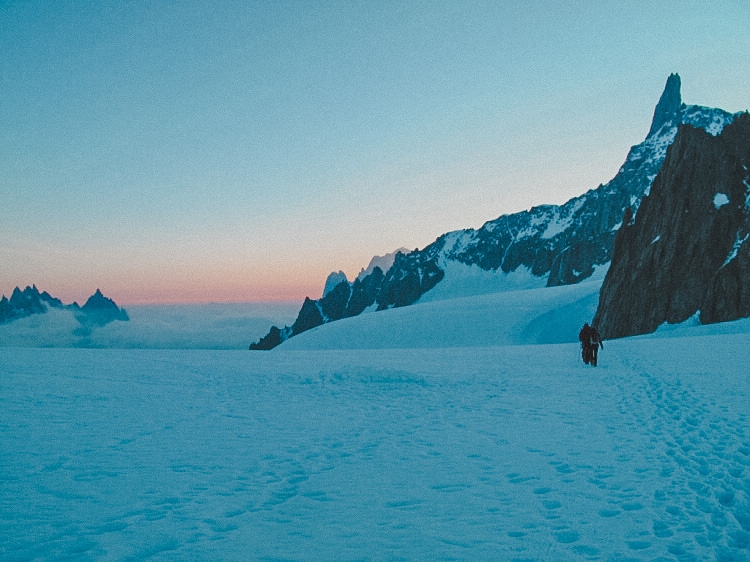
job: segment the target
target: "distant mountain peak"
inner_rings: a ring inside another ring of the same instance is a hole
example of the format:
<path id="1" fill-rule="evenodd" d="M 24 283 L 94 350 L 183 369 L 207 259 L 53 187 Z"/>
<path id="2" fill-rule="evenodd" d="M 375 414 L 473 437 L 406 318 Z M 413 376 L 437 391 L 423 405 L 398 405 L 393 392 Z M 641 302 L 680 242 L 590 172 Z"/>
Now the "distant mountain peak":
<path id="1" fill-rule="evenodd" d="M 323 292 L 322 297 L 325 297 L 341 283 L 346 282 L 348 283 L 348 279 L 343 271 L 339 271 L 330 273 L 326 281 Z"/>
<path id="2" fill-rule="evenodd" d="M 405 255 L 410 252 L 407 248 L 401 247 L 394 251 L 381 256 L 374 256 L 369 263 L 367 268 L 363 268 L 356 278 L 361 279 L 369 275 L 374 271 L 375 267 L 379 267 L 384 272 L 388 271 L 393 264 L 396 258 L 396 255 L 400 253 Z"/>
<path id="3" fill-rule="evenodd" d="M 126 321 L 129 319 L 127 314 L 124 309 L 119 308 L 117 304 L 111 299 L 103 295 L 101 291 L 97 288 L 95 293 L 89 298 L 80 310 L 85 315 L 85 319 L 91 323 L 103 325 L 114 320 L 119 320 Z"/>
<path id="4" fill-rule="evenodd" d="M 0 300 L 0 324 L 35 314 L 45 314 L 49 307 L 74 311 L 78 320 L 83 323 L 102 325 L 114 320 L 128 321 L 129 317 L 124 309 L 118 307 L 116 303 L 102 294 L 98 288 L 82 308 L 75 302 L 69 305 L 64 305 L 61 300 L 52 296 L 46 291 L 40 293 L 35 284 L 22 290 L 18 286 L 14 289 L 9 300 L 4 294 Z"/>
<path id="5" fill-rule="evenodd" d="M 679 74 L 673 73 L 668 78 L 663 92 L 655 108 L 651 126 L 648 136 L 651 136 L 660 130 L 663 125 L 676 117 L 682 107 L 681 90 L 681 80 Z"/>

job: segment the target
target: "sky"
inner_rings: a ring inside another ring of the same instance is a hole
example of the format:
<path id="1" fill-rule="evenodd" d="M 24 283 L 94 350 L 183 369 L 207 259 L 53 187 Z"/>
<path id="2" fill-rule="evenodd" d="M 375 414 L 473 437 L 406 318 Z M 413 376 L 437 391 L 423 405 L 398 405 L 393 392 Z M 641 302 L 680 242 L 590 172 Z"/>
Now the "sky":
<path id="1" fill-rule="evenodd" d="M 738 112 L 750 108 L 750 3 L 745 0 L 636 2 L 592 1 L 264 2 L 0 0 L 0 294 L 32 283 L 67 302 L 84 301 L 97 287 L 120 304 L 157 303 L 294 301 L 320 297 L 328 272 L 342 270 L 352 279 L 372 258 L 402 247 L 422 248 L 447 231 L 479 227 L 488 220 L 545 203 L 560 204 L 613 178 L 630 148 L 645 138 L 655 106 L 670 72 L 681 74 L 683 101 Z"/>

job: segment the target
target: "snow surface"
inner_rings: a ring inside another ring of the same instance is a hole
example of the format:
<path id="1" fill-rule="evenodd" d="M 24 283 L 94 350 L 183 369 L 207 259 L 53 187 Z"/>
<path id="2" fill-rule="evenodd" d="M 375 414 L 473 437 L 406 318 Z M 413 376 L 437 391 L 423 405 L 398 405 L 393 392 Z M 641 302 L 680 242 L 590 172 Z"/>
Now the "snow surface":
<path id="1" fill-rule="evenodd" d="M 450 232 L 445 235 L 445 239 L 443 253 L 447 255 L 454 254 L 459 254 L 465 251 L 468 245 L 472 240 L 473 231 L 469 230 L 459 230 Z"/>
<path id="2" fill-rule="evenodd" d="M 499 292 L 503 292 L 534 288 L 542 288 L 546 286 L 547 276 L 536 276 L 532 274 L 530 269 L 524 266 L 520 266 L 513 272 L 505 273 L 500 270 L 494 271 L 481 269 L 477 264 L 467 265 L 454 260 L 444 259 L 439 265 L 445 273 L 443 280 L 432 289 L 420 297 L 420 303 Z"/>
<path id="3" fill-rule="evenodd" d="M 575 336 L 583 318 L 591 317 L 601 279 L 572 286 L 511 291 L 423 303 L 328 324 L 287 341 L 272 351 L 0 348 L 0 560 L 624 560 L 747 560 L 750 542 L 750 319 L 701 327 L 694 318 L 677 326 L 663 325 L 654 335 L 605 342 L 598 368 L 583 366 Z"/>
<path id="4" fill-rule="evenodd" d="M 664 161 L 668 147 L 674 142 L 678 129 L 673 123 L 666 123 L 659 132 L 655 135 L 646 139 L 642 145 L 642 150 L 637 152 L 633 153 L 633 159 L 642 158 L 644 153 L 650 155 L 644 162 L 644 164 Z M 650 187 L 644 195 L 647 196 L 650 191 Z"/>
<path id="5" fill-rule="evenodd" d="M 400 253 L 407 255 L 410 251 L 403 247 L 382 256 L 374 256 L 371 260 L 366 269 L 362 269 L 356 279 L 362 279 L 369 275 L 373 272 L 375 267 L 379 267 L 385 274 L 390 269 L 394 262 L 397 254 Z"/>
<path id="6" fill-rule="evenodd" d="M 339 271 L 330 273 L 326 280 L 321 298 L 323 298 L 340 284 L 343 282 L 348 282 L 348 279 L 343 271 Z"/>
<path id="7" fill-rule="evenodd" d="M 741 333 L 750 333 L 750 318 L 746 318 L 735 321 L 704 325 L 700 325 L 700 311 L 697 311 L 690 319 L 678 324 L 674 324 L 664 323 L 658 327 L 655 333 L 636 337 L 635 339 L 659 337 L 694 337 L 698 336 L 734 334 Z"/>
<path id="8" fill-rule="evenodd" d="M 728 119 L 719 114 L 715 114 L 712 119 L 712 122 L 705 127 L 706 132 L 707 132 L 713 136 L 717 136 L 722 133 L 723 130 L 726 125 L 731 122 L 731 119 Z"/>
<path id="9" fill-rule="evenodd" d="M 581 208 L 585 201 L 585 197 L 581 197 L 569 208 L 565 208 L 555 209 L 554 213 L 549 222 L 545 231 L 541 236 L 542 239 L 551 239 L 568 229 L 573 223 L 575 217 L 575 213 Z M 559 214 L 562 210 L 563 215 Z"/>
<path id="10" fill-rule="evenodd" d="M 727 195 L 723 193 L 716 193 L 713 199 L 713 205 L 717 210 L 726 205 L 730 203 L 730 201 Z"/>
<path id="11" fill-rule="evenodd" d="M 739 250 L 746 241 L 750 238 L 750 234 L 745 234 L 745 237 L 740 237 L 740 232 L 737 232 L 735 242 L 732 249 L 723 263 L 722 268 L 727 265 L 737 257 Z"/>
<path id="12" fill-rule="evenodd" d="M 749 333 L 720 336 L 633 339 L 605 342 L 599 368 L 583 367 L 576 344 L 394 350 L 274 352 L 32 349 L 0 349 L 0 479 L 0 559 L 224 560 L 746 560 L 750 536 Z"/>
<path id="13" fill-rule="evenodd" d="M 594 316 L 598 300 L 598 293 L 607 268 L 599 268 L 591 278 L 576 285 L 546 288 L 538 288 L 539 278 L 519 270 L 510 274 L 485 272 L 455 263 L 455 269 L 449 269 L 445 279 L 434 289 L 423 296 L 421 301 L 414 305 L 341 320 L 309 330 L 286 341 L 281 347 L 290 350 L 423 348 L 577 342 L 579 328 Z M 466 291 L 487 289 L 494 285 L 498 292 L 473 296 L 449 298 L 453 290 L 455 295 L 466 294 Z M 513 284 L 523 287 L 524 283 L 537 284 L 537 288 L 513 290 Z"/>

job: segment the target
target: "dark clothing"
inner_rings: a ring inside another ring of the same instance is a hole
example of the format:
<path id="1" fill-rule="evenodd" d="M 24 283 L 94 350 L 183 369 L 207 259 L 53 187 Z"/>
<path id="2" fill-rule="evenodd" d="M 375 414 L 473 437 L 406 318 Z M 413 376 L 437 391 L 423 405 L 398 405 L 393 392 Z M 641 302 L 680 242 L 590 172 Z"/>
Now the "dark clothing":
<path id="1" fill-rule="evenodd" d="M 599 347 L 603 347 L 601 336 L 595 327 L 591 326 L 586 323 L 579 333 L 579 341 L 581 342 L 582 350 L 582 358 L 585 364 L 591 364 L 592 366 L 596 366 L 598 361 L 598 351 Z"/>

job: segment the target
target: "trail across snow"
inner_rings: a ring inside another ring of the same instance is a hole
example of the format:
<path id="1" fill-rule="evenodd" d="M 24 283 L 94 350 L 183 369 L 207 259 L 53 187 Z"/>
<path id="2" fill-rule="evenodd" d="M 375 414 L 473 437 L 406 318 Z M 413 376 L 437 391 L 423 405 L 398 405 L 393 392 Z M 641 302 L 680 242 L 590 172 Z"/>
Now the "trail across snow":
<path id="1" fill-rule="evenodd" d="M 0 560 L 208 560 L 749 560 L 750 544 L 750 333 L 710 336 L 630 339 L 606 342 L 597 369 L 582 366 L 576 344 L 385 350 L 237 352 L 231 351 L 77 350 L 0 349 Z"/>

